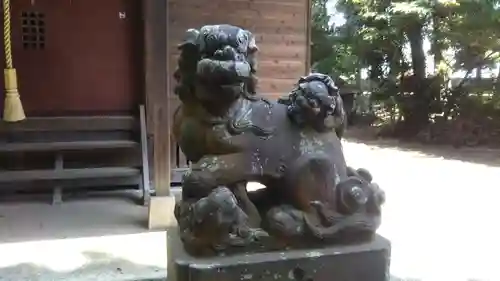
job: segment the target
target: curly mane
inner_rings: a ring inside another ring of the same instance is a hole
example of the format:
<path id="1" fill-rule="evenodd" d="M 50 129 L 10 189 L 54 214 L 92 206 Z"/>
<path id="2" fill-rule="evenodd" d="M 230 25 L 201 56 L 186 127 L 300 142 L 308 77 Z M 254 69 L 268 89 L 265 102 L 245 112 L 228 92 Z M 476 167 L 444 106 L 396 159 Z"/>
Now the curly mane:
<path id="1" fill-rule="evenodd" d="M 197 65 L 201 58 L 201 56 L 195 43 L 197 38 L 199 35 L 199 31 L 191 29 L 186 32 L 187 34 L 186 38 L 178 47 L 180 54 L 178 60 L 177 67 L 173 75 L 176 82 L 177 83 L 174 89 L 174 93 L 178 96 L 183 103 L 190 103 L 195 102 L 196 98 L 195 94 L 196 76 Z"/>

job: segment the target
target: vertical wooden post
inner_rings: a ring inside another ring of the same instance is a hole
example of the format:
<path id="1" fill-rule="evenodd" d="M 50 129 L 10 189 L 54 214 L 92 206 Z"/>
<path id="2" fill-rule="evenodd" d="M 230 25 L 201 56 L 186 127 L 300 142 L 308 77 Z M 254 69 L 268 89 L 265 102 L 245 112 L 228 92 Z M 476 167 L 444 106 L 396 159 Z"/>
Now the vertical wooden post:
<path id="1" fill-rule="evenodd" d="M 306 4 L 305 14 L 306 34 L 305 33 L 306 39 L 306 48 L 305 75 L 307 75 L 310 73 L 312 64 L 311 57 L 312 40 L 311 36 L 312 32 L 312 0 L 303 0 Z"/>
<path id="2" fill-rule="evenodd" d="M 170 177 L 171 173 L 170 160 L 170 125 L 169 86 L 167 30 L 167 11 L 168 5 L 166 0 L 143 0 L 144 15 L 145 65 L 145 78 L 146 106 L 148 123 L 148 132 L 153 133 L 153 147 L 154 155 L 153 159 L 154 177 L 154 184 L 157 196 L 168 196 L 170 193 Z"/>

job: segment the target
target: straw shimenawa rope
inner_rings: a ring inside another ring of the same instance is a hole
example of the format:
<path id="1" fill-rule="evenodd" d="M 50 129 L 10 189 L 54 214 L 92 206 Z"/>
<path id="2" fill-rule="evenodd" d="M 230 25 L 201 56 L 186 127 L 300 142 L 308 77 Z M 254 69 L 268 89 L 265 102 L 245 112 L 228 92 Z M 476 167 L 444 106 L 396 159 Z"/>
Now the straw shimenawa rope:
<path id="1" fill-rule="evenodd" d="M 23 120 L 26 118 L 18 90 L 17 79 L 17 73 L 13 66 L 11 35 L 11 21 L 10 0 L 3 0 L 4 37 L 5 65 L 4 73 L 5 89 L 5 96 L 3 116 L 4 121 L 9 122 L 15 122 Z"/>

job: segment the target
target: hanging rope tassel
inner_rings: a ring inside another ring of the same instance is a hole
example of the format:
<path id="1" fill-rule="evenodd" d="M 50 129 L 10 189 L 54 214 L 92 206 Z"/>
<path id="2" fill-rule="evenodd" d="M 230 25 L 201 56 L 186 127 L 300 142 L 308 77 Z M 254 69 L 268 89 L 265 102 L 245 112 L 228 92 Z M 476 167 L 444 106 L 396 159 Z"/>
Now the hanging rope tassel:
<path id="1" fill-rule="evenodd" d="M 3 0 L 3 7 L 4 35 L 5 67 L 4 71 L 5 91 L 6 91 L 5 96 L 3 116 L 4 121 L 9 122 L 15 122 L 24 120 L 26 118 L 18 90 L 17 79 L 17 75 L 16 71 L 13 67 L 11 36 L 11 23 L 10 0 Z"/>

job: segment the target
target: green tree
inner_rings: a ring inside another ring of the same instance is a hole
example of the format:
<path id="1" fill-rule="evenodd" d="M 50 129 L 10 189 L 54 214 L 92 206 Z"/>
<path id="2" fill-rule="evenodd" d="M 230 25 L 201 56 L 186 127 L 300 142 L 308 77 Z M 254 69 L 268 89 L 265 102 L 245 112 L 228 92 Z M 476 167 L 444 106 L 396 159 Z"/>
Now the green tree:
<path id="1" fill-rule="evenodd" d="M 311 51 L 311 58 L 314 69 L 319 72 L 326 73 L 335 77 L 342 77 L 348 82 L 352 82 L 359 71 L 358 62 L 358 57 L 354 51 L 351 43 L 346 39 L 350 38 L 344 32 L 344 28 L 337 28 L 329 24 L 331 18 L 326 7 L 328 0 L 313 0 L 312 13 L 312 19 L 311 36 L 312 40 Z"/>
<path id="2" fill-rule="evenodd" d="M 448 114 L 450 110 L 455 109 L 468 94 L 463 88 L 475 68 L 479 74 L 482 68 L 494 66 L 500 59 L 500 0 L 428 0 L 404 1 L 382 0 L 340 0 L 336 2 L 336 9 L 346 17 L 346 24 L 339 27 L 328 25 L 329 17 L 324 0 L 313 0 L 313 34 L 312 57 L 320 72 L 344 74 L 348 76 L 358 73 L 360 67 L 369 67 L 369 78 L 380 86 L 372 95 L 378 100 L 396 101 L 405 123 L 405 128 L 416 133 L 428 122 L 433 113 Z M 450 74 L 459 70 L 464 70 L 466 75 L 459 84 L 451 88 L 447 84 Z M 427 74 L 426 55 L 433 55 L 433 75 Z M 426 53 L 424 49 L 424 42 L 427 38 L 430 42 L 430 52 Z M 496 91 L 500 93 L 500 76 L 496 82 Z M 409 56 L 404 53 L 404 48 L 409 49 Z"/>

